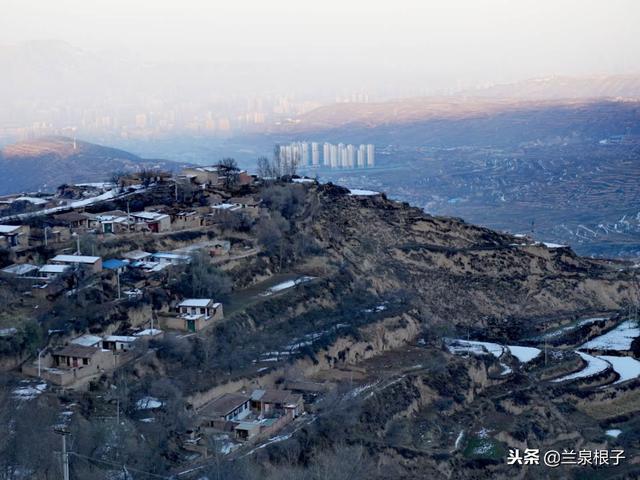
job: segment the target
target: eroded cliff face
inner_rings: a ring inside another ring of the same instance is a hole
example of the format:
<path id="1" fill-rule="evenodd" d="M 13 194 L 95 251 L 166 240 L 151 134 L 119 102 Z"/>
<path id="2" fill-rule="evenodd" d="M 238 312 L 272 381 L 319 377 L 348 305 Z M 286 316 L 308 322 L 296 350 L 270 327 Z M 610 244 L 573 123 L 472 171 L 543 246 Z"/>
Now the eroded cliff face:
<path id="1" fill-rule="evenodd" d="M 404 292 L 410 295 L 426 317 L 436 323 L 487 328 L 497 334 L 515 337 L 535 328 L 536 320 L 583 312 L 616 310 L 638 296 L 638 287 L 634 280 L 633 271 L 611 262 L 578 257 L 569 248 L 550 248 L 526 239 L 471 225 L 459 219 L 434 217 L 408 205 L 390 201 L 383 196 L 355 197 L 338 188 L 325 185 L 318 187 L 318 196 L 322 205 L 321 212 L 312 228 L 314 234 L 335 262 L 345 264 L 355 277 L 367 283 L 371 292 L 383 296 L 391 292 Z"/>

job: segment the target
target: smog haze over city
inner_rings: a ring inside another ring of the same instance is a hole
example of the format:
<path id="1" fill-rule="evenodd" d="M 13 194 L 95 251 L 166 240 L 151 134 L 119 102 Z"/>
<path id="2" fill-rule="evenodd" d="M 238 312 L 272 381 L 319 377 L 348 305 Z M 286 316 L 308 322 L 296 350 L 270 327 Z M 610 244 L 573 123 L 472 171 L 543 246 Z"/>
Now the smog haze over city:
<path id="1" fill-rule="evenodd" d="M 480 88 L 534 78 L 637 73 L 640 68 L 640 43 L 636 38 L 640 6 L 632 0 L 614 0 L 605 4 L 598 0 L 526 1 L 484 0 L 370 2 L 348 1 L 301 2 L 292 0 L 220 2 L 159 0 L 152 3 L 142 1 L 4 0 L 0 20 L 0 102 L 0 141 L 7 142 L 35 135 L 76 132 L 86 138 L 116 140 L 184 135 L 226 136 L 264 130 L 322 106 L 338 102 L 375 102 L 406 97 L 460 94 Z"/>

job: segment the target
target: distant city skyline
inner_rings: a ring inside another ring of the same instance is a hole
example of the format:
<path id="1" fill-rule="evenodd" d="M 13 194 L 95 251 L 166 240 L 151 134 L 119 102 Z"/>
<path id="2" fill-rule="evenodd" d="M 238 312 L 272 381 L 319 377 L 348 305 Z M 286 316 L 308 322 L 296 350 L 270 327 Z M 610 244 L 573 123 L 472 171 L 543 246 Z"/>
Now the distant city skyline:
<path id="1" fill-rule="evenodd" d="M 276 145 L 277 153 L 280 161 L 286 164 L 295 164 L 299 167 L 304 169 L 309 168 L 327 168 L 334 169 L 343 168 L 366 168 L 375 166 L 375 144 L 361 144 L 356 147 L 355 145 L 342 143 L 334 144 L 327 142 L 323 142 L 321 151 L 319 142 L 298 141 L 287 144 Z"/>

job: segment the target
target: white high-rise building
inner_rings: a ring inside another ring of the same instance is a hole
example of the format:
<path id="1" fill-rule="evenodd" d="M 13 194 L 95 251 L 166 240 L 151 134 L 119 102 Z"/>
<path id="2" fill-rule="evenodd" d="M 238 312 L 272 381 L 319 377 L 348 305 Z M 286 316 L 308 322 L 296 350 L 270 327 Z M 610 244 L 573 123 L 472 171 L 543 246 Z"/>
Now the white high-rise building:
<path id="1" fill-rule="evenodd" d="M 346 146 L 347 154 L 347 158 L 348 166 L 349 168 L 353 168 L 355 164 L 355 150 L 354 145 L 350 144 Z"/>
<path id="2" fill-rule="evenodd" d="M 367 166 L 374 166 L 375 164 L 375 148 L 373 144 L 368 144 L 367 147 Z"/>
<path id="3" fill-rule="evenodd" d="M 365 167 L 366 165 L 366 147 L 363 143 L 358 147 L 357 156 L 357 166 L 360 167 Z"/>
<path id="4" fill-rule="evenodd" d="M 319 144 L 316 142 L 312 142 L 311 145 L 311 158 L 312 166 L 316 167 L 319 166 L 320 155 L 319 152 Z"/>
<path id="5" fill-rule="evenodd" d="M 330 166 L 331 164 L 331 144 L 325 142 L 323 146 L 323 165 L 326 166 Z"/>
<path id="6" fill-rule="evenodd" d="M 330 153 L 331 151 L 330 160 L 330 164 L 331 168 L 336 168 L 339 166 L 340 162 L 338 147 L 338 146 L 331 144 L 330 145 Z"/>
<path id="7" fill-rule="evenodd" d="M 343 143 L 339 143 L 338 146 L 338 166 L 343 168 L 348 166 L 347 165 L 347 154 L 345 146 Z"/>
<path id="8" fill-rule="evenodd" d="M 302 166 L 306 166 L 310 165 L 310 159 L 309 144 L 306 142 L 302 142 L 300 145 L 300 150 L 301 158 L 300 165 Z"/>
<path id="9" fill-rule="evenodd" d="M 295 149 L 295 145 L 292 143 L 290 144 L 285 146 L 285 160 L 286 162 L 290 162 L 293 158 Z"/>

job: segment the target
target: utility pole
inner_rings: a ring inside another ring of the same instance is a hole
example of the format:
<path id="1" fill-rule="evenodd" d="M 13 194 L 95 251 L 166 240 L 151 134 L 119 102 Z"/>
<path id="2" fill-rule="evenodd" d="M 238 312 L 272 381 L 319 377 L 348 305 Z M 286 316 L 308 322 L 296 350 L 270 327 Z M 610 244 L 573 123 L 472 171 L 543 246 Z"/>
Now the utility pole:
<path id="1" fill-rule="evenodd" d="M 69 480 L 69 459 L 68 454 L 66 448 L 66 433 L 65 433 L 63 434 L 62 435 L 62 449 L 63 471 L 63 476 L 64 480 Z"/>
<path id="2" fill-rule="evenodd" d="M 66 437 L 69 433 L 66 427 L 54 428 L 54 432 L 60 434 L 62 438 L 62 453 L 61 451 L 62 458 L 63 480 L 70 480 L 69 471 L 69 457 L 66 446 Z"/>
<path id="3" fill-rule="evenodd" d="M 545 336 L 544 350 L 545 366 L 547 366 L 548 357 L 547 340 L 548 342 L 546 335 Z"/>
<path id="4" fill-rule="evenodd" d="M 131 231 L 131 226 L 130 209 L 130 203 L 128 199 L 127 202 L 127 231 Z"/>
<path id="5" fill-rule="evenodd" d="M 470 342 L 470 333 L 469 326 L 467 326 L 467 356 L 465 357 L 469 358 L 471 345 Z"/>
<path id="6" fill-rule="evenodd" d="M 38 351 L 38 358 L 37 356 L 38 364 L 38 377 L 41 378 L 41 357 L 42 353 L 46 350 L 46 347 Z"/>
<path id="7" fill-rule="evenodd" d="M 80 255 L 81 254 L 80 245 L 80 236 L 76 233 L 75 233 L 72 235 L 76 237 L 76 247 L 77 247 L 76 251 L 76 255 Z"/>
<path id="8" fill-rule="evenodd" d="M 119 267 L 116 271 L 117 275 L 117 299 L 119 300 L 121 299 L 121 295 L 120 278 L 120 272 Z"/>

